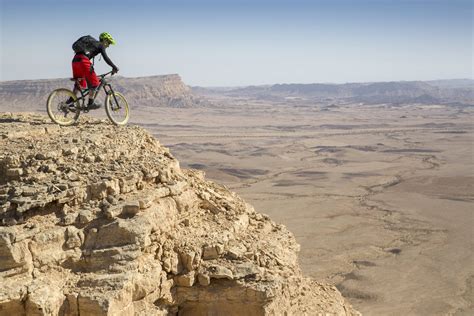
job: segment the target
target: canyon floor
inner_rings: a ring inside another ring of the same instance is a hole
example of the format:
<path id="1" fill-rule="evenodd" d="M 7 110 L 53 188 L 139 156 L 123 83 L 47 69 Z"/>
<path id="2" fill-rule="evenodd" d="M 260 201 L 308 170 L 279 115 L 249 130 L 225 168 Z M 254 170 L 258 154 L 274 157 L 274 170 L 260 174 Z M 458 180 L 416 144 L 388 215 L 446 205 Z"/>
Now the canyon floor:
<path id="1" fill-rule="evenodd" d="M 147 127 L 177 158 L 183 166 L 205 171 L 207 177 L 225 185 L 275 221 L 286 225 L 301 245 L 300 264 L 306 275 L 335 284 L 356 309 L 366 315 L 472 315 L 474 311 L 474 206 L 473 109 L 468 107 L 412 105 L 364 105 L 346 104 L 323 106 L 293 102 L 283 103 L 224 97 L 212 95 L 208 105 L 194 108 L 134 107 L 132 99 L 132 123 Z M 90 114 L 96 118 L 103 115 L 101 110 Z"/>
<path id="2" fill-rule="evenodd" d="M 315 279 L 335 284 L 356 309 L 367 315 L 471 315 L 474 311 L 474 262 L 473 239 L 474 213 L 473 108 L 409 105 L 400 106 L 347 104 L 327 107 L 315 105 L 277 104 L 262 101 L 212 96 L 212 106 L 179 109 L 142 107 L 134 110 L 132 121 L 149 129 L 187 167 L 204 170 L 209 178 L 224 184 L 274 220 L 287 225 L 301 245 L 300 262 L 304 272 Z"/>

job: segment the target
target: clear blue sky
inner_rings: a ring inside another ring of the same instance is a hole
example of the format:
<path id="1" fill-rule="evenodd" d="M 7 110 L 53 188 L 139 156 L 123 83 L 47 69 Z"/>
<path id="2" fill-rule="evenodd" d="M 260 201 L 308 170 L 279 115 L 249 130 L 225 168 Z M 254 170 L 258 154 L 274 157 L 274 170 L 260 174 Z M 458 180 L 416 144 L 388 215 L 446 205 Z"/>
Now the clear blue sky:
<path id="1" fill-rule="evenodd" d="M 217 86 L 281 83 L 348 82 L 473 78 L 473 0 L 314 0 L 232 0 L 209 1 L 173 0 L 167 1 L 79 0 L 1 0 L 0 55 L 1 61 L 0 80 L 12 80 L 67 77 L 71 75 L 72 44 L 78 37 L 88 34 L 97 37 L 102 30 L 111 33 L 118 43 L 108 49 L 109 56 L 119 66 L 121 75 L 128 77 L 178 73 L 188 85 Z M 108 70 L 103 60 L 96 60 L 98 72 Z"/>

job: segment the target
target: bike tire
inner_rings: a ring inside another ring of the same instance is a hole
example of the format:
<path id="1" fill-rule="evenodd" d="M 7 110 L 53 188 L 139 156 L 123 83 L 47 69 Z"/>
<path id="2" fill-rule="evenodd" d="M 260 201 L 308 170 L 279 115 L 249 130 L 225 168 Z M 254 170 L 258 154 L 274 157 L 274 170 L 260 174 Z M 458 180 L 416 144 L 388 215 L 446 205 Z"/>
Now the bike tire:
<path id="1" fill-rule="evenodd" d="M 48 115 L 53 122 L 59 125 L 64 126 L 69 126 L 75 123 L 78 119 L 80 114 L 79 110 L 74 111 L 70 111 L 69 107 L 66 104 L 66 100 L 71 96 L 76 104 L 77 100 L 77 96 L 70 90 L 64 88 L 60 88 L 51 92 L 51 93 L 48 97 L 46 106 Z"/>
<path id="2" fill-rule="evenodd" d="M 129 106 L 127 101 L 123 95 L 117 91 L 112 94 L 108 94 L 105 101 L 105 107 L 106 113 L 111 122 L 116 125 L 124 125 L 128 122 L 130 114 Z M 115 99 L 114 97 L 115 94 Z"/>

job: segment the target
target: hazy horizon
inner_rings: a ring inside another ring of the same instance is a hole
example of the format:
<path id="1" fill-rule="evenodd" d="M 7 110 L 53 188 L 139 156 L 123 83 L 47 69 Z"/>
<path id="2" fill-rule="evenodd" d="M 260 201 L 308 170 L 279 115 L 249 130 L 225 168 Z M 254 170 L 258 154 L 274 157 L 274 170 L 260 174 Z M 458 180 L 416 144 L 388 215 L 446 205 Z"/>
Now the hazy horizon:
<path id="1" fill-rule="evenodd" d="M 320 84 L 336 85 L 353 84 L 376 83 L 405 82 L 421 82 L 442 81 L 474 81 L 474 79 L 468 78 L 455 78 L 439 79 L 417 80 L 404 80 L 382 81 L 361 81 L 339 82 L 277 82 L 269 83 L 253 84 L 231 85 L 192 85 L 187 83 L 185 79 L 179 74 L 173 74 L 154 74 L 139 76 L 125 76 L 120 74 L 114 75 L 120 77 L 132 79 L 137 78 L 143 78 L 161 76 L 178 75 L 182 78 L 183 83 L 193 88 L 237 88 L 241 87 L 262 86 L 268 86 L 282 84 L 280 85 L 285 85 L 299 84 L 303 85 Z M 55 78 L 48 78 L 26 79 L 0 80 L 0 82 L 29 81 L 34 81 L 63 79 L 67 79 L 70 77 L 59 77 Z"/>
<path id="2" fill-rule="evenodd" d="M 415 0 L 303 1 L 268 0 L 252 1 L 244 0 L 195 2 L 188 0 L 166 1 L 82 1 L 79 11 L 77 2 L 50 0 L 38 2 L 30 0 L 1 0 L 0 56 L 1 62 L 0 81 L 64 78 L 71 76 L 72 43 L 80 36 L 90 34 L 97 38 L 101 31 L 111 32 L 118 44 L 108 49 L 108 54 L 120 69 L 120 76 L 137 77 L 178 73 L 185 83 L 192 86 L 217 87 L 260 85 L 283 83 L 334 83 L 447 80 L 461 78 L 472 79 L 472 1 Z M 110 70 L 104 61 L 96 57 L 96 71 L 101 72 Z"/>

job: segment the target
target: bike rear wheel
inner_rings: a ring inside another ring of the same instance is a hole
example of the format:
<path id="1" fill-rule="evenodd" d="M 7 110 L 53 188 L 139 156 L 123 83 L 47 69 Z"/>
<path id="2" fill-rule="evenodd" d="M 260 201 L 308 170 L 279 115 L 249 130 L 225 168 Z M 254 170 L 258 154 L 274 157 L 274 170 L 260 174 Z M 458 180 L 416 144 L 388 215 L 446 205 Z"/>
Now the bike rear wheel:
<path id="1" fill-rule="evenodd" d="M 109 119 L 116 125 L 124 125 L 128 122 L 130 113 L 129 108 L 128 102 L 122 94 L 117 92 L 113 92 L 113 94 L 108 94 L 105 101 L 105 107 L 106 113 Z"/>
<path id="2" fill-rule="evenodd" d="M 49 96 L 47 102 L 47 111 L 48 115 L 54 123 L 64 126 L 68 126 L 74 124 L 78 120 L 80 113 L 76 108 L 77 97 L 72 91 L 64 88 L 60 88 L 53 91 Z M 66 102 L 72 98 L 73 102 Z"/>

